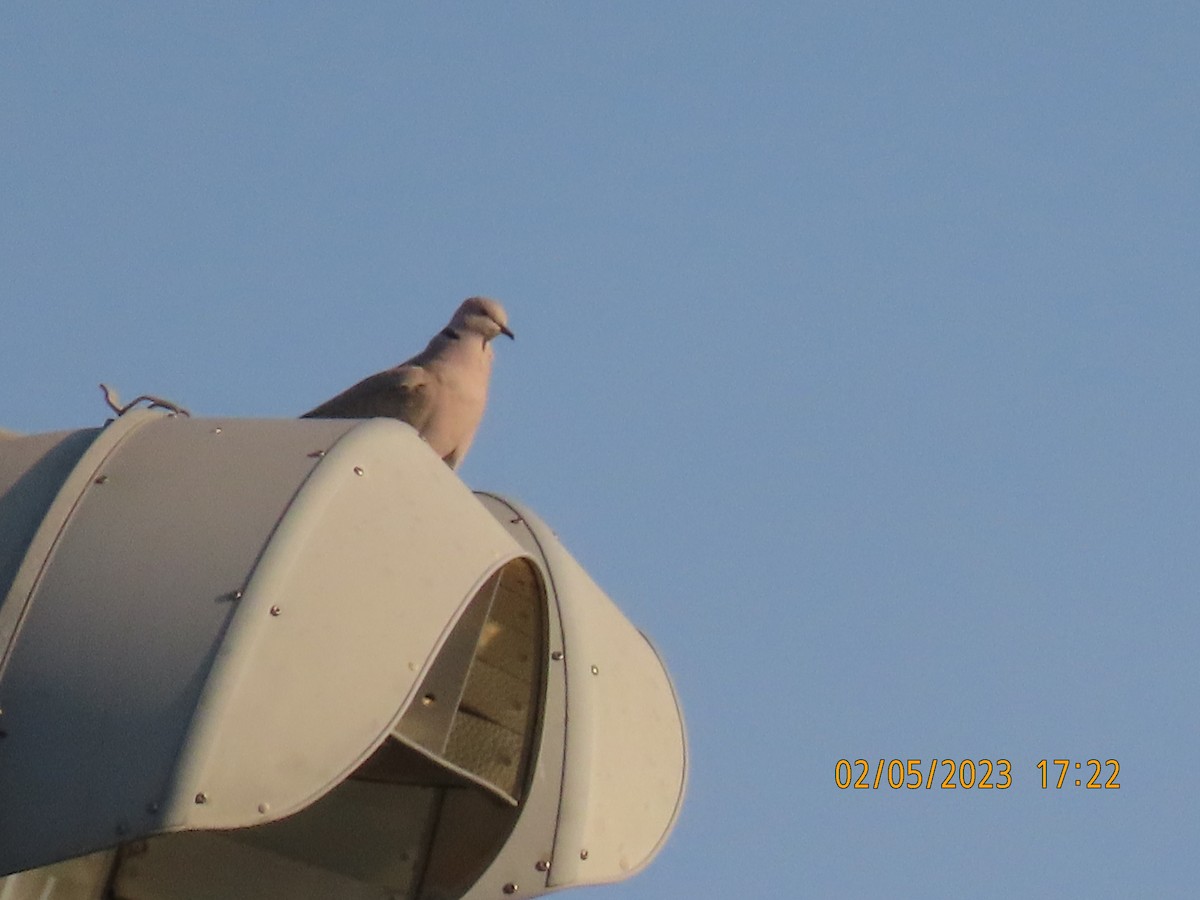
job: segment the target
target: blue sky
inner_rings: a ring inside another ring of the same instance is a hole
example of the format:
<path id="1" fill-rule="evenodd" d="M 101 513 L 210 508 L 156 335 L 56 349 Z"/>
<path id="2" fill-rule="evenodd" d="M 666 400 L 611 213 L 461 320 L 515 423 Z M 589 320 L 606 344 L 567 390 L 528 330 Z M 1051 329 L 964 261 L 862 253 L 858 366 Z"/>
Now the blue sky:
<path id="1" fill-rule="evenodd" d="M 169 396 L 201 415 L 291 416 L 422 347 L 463 297 L 482 292 L 504 300 L 519 339 L 499 347 L 490 410 L 461 475 L 471 484 L 528 502 L 666 656 L 686 708 L 693 758 L 689 796 L 671 843 L 646 873 L 591 897 L 1191 896 L 1199 873 L 1191 763 L 1196 750 L 1200 421 L 1200 7 L 1183 3 L 434 4 L 126 3 L 114 8 L 71 2 L 7 4 L 0 16 L 0 298 L 4 316 L 0 426 L 26 432 L 97 425 L 106 415 L 96 383 Z M 1011 759 L 1010 790 L 838 790 L 837 759 Z M 1119 759 L 1120 791 L 1041 790 L 1038 759 Z"/>

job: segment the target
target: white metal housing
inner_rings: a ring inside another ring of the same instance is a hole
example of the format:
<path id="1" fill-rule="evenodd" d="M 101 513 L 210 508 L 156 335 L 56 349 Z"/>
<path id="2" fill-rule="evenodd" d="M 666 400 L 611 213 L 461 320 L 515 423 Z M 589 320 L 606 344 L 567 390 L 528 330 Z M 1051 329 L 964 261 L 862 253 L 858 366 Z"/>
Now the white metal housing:
<path id="1" fill-rule="evenodd" d="M 406 425 L 394 421 L 192 419 L 135 409 L 99 429 L 6 439 L 0 446 L 0 869 L 5 900 L 91 897 L 99 877 L 126 900 L 182 898 L 536 896 L 550 889 L 624 878 L 650 861 L 675 821 L 685 782 L 685 741 L 675 693 L 656 653 L 532 512 L 499 497 L 473 494 Z"/>

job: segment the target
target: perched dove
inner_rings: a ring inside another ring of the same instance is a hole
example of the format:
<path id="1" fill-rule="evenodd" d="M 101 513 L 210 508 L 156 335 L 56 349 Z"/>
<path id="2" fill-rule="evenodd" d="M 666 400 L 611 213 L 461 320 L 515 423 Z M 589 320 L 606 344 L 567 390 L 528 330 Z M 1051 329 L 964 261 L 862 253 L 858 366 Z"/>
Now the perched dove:
<path id="1" fill-rule="evenodd" d="M 302 416 L 314 418 L 357 418 L 392 417 L 411 424 L 452 469 L 457 467 L 465 457 L 484 413 L 493 355 L 490 341 L 500 334 L 515 337 L 507 325 L 507 314 L 499 302 L 485 297 L 471 297 L 459 306 L 446 328 L 433 337 L 423 352 L 399 365 L 368 377 Z"/>

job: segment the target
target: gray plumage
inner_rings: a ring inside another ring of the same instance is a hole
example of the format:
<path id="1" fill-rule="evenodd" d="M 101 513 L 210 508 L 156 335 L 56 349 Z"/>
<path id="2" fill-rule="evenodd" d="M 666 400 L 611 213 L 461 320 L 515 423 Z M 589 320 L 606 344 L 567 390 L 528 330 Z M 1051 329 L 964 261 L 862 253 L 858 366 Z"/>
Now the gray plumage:
<path id="1" fill-rule="evenodd" d="M 515 337 L 507 324 L 507 315 L 500 302 L 484 297 L 471 297 L 459 306 L 446 328 L 437 334 L 420 354 L 393 368 L 371 375 L 302 416 L 313 418 L 355 418 L 392 417 L 412 425 L 451 468 L 458 468 L 472 442 L 484 412 L 493 356 L 492 339 L 500 334 Z"/>

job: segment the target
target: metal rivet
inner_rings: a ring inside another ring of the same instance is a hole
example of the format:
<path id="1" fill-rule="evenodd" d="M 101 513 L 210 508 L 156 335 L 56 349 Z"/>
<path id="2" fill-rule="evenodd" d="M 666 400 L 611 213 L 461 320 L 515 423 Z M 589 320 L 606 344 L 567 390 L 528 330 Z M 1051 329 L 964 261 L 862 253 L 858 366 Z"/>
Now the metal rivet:
<path id="1" fill-rule="evenodd" d="M 539 860 L 535 865 L 536 870 L 542 872 L 547 872 L 550 868 L 550 862 L 547 860 Z"/>
<path id="2" fill-rule="evenodd" d="M 94 479 L 94 483 L 98 485 L 106 484 L 109 479 L 109 476 L 103 474 L 98 476 Z"/>
<path id="3" fill-rule="evenodd" d="M 432 693 L 428 693 L 422 697 L 422 704 L 425 706 L 433 706 L 436 702 L 436 696 Z"/>
<path id="4" fill-rule="evenodd" d="M 205 793 L 200 792 L 195 795 L 194 802 L 199 805 L 206 804 L 208 799 Z"/>
<path id="5" fill-rule="evenodd" d="M 589 856 L 589 852 L 586 848 L 580 851 L 580 860 L 587 860 Z"/>
<path id="6" fill-rule="evenodd" d="M 277 605 L 272 605 L 269 610 L 270 616 L 278 617 L 281 613 L 281 607 Z"/>
<path id="7" fill-rule="evenodd" d="M 518 889 L 518 885 L 513 882 L 508 882 L 503 887 L 503 893 L 511 895 L 515 893 Z"/>
<path id="8" fill-rule="evenodd" d="M 261 802 L 257 808 L 259 813 L 263 814 L 267 813 L 270 809 L 270 805 L 266 802 Z"/>
<path id="9" fill-rule="evenodd" d="M 216 427 L 211 430 L 212 435 L 213 434 L 221 434 L 222 432 L 222 428 L 218 427 Z"/>
<path id="10" fill-rule="evenodd" d="M 522 517 L 518 515 L 510 519 L 510 524 L 519 524 L 523 521 Z"/>
<path id="11" fill-rule="evenodd" d="M 307 455 L 308 458 L 323 458 L 327 452 L 322 449 L 310 452 Z"/>
<path id="12" fill-rule="evenodd" d="M 559 650 L 556 650 L 551 652 L 551 658 L 554 660 L 561 660 L 565 657 L 563 651 Z"/>
<path id="13" fill-rule="evenodd" d="M 594 665 L 591 666 L 591 671 L 593 675 L 597 675 L 599 674 L 599 670 L 598 666 Z"/>
<path id="14" fill-rule="evenodd" d="M 360 466 L 355 466 L 353 470 L 355 475 L 359 476 L 363 476 L 365 474 L 365 470 Z"/>

